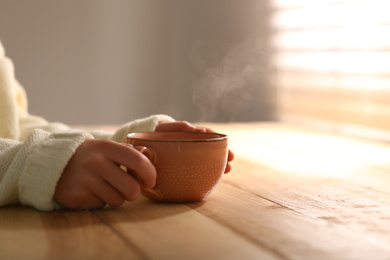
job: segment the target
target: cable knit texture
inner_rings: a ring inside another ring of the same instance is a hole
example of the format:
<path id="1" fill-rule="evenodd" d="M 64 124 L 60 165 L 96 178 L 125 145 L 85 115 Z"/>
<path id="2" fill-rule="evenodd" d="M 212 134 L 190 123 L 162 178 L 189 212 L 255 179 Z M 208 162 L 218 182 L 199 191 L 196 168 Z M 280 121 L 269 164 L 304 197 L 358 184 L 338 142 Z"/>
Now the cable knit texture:
<path id="1" fill-rule="evenodd" d="M 126 123 L 120 127 L 116 133 L 112 133 L 101 131 L 81 131 L 73 129 L 64 124 L 47 122 L 44 118 L 28 114 L 27 101 L 24 89 L 15 78 L 12 61 L 5 56 L 4 49 L 0 42 L 0 206 L 18 203 L 31 206 L 44 211 L 48 211 L 61 207 L 53 199 L 56 185 L 66 165 L 79 146 L 86 138 L 109 139 L 121 143 L 128 132 L 153 131 L 160 121 L 174 121 L 171 117 L 164 115 L 156 115 Z"/>

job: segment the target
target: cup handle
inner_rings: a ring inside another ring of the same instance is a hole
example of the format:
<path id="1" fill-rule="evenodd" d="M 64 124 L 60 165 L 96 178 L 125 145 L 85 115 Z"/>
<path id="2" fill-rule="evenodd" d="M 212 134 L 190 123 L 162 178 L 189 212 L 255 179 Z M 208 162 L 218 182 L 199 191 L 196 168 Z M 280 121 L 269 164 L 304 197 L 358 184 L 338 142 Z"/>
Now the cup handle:
<path id="1" fill-rule="evenodd" d="M 157 162 L 157 158 L 156 154 L 153 149 L 149 148 L 145 146 L 134 146 L 133 148 L 137 150 L 147 157 L 151 162 L 154 166 Z"/>
<path id="2" fill-rule="evenodd" d="M 165 198 L 159 189 L 145 187 L 139 179 L 138 177 L 135 177 L 139 182 L 141 185 L 141 189 L 143 193 L 153 200 L 157 201 L 161 201 Z M 153 165 L 156 165 L 157 161 L 157 156 L 153 149 L 143 146 L 134 146 L 134 149 L 138 150 L 140 152 L 144 155 L 150 160 Z"/>

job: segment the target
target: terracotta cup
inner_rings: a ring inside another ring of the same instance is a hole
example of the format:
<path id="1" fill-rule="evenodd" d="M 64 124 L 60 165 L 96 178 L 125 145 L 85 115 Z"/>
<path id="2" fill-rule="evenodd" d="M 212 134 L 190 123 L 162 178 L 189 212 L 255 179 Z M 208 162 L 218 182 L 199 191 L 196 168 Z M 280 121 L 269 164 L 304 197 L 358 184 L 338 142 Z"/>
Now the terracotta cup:
<path id="1" fill-rule="evenodd" d="M 125 142 L 132 145 L 138 150 L 148 157 L 155 167 L 157 172 L 157 178 L 155 187 L 151 189 L 142 186 L 142 193 L 151 200 L 165 202 L 191 202 L 200 201 L 212 192 L 219 182 L 224 172 L 227 163 L 228 149 L 228 138 L 225 134 L 211 133 L 181 132 L 146 132 L 144 133 L 134 133 L 126 135 Z"/>

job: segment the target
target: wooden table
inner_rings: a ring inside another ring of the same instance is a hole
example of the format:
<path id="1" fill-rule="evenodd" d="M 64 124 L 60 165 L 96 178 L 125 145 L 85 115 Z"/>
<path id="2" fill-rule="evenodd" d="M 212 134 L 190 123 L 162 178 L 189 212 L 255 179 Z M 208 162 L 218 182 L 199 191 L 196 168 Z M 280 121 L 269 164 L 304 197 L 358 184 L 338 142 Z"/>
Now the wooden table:
<path id="1" fill-rule="evenodd" d="M 144 198 L 115 209 L 111 208 L 87 211 L 74 211 L 64 210 L 47 213 L 24 207 L 12 206 L 0 209 L 0 259 L 165 259 L 169 260 L 202 259 L 240 259 L 390 259 L 390 146 L 382 143 L 324 134 L 290 126 L 272 123 L 208 125 L 219 131 L 229 134 L 231 147 L 236 155 L 231 173 L 225 176 L 215 191 L 202 202 L 190 204 L 164 204 L 152 202 Z"/>

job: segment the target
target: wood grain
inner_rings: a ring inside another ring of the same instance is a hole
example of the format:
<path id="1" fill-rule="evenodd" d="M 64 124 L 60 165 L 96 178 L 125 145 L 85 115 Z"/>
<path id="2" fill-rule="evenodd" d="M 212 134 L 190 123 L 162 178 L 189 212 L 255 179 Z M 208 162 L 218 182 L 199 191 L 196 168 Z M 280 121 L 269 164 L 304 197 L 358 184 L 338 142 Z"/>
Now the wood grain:
<path id="1" fill-rule="evenodd" d="M 114 230 L 131 243 L 135 244 L 150 259 L 231 259 L 280 259 L 273 254 L 259 247 L 251 241 L 239 235 L 210 218 L 192 210 L 187 205 L 181 204 L 167 204 L 151 202 L 145 198 L 143 198 L 133 203 L 128 203 L 120 209 L 104 210 L 96 212 L 104 221 L 111 224 Z"/>
<path id="2" fill-rule="evenodd" d="M 30 259 L 34 260 L 37 259 L 47 259 L 47 252 L 49 248 L 46 238 L 46 232 L 38 211 L 35 210 L 18 206 L 4 207 L 0 211 L 0 258 L 5 260 Z"/>
<path id="3" fill-rule="evenodd" d="M 129 247 L 128 244 L 115 234 L 106 223 L 102 222 L 96 215 L 89 211 L 76 211 L 62 210 L 49 213 L 40 213 L 41 219 L 45 229 L 48 248 L 47 253 L 47 259 L 120 259 L 142 259 L 143 255 L 133 248 Z"/>
<path id="4" fill-rule="evenodd" d="M 202 202 L 187 204 L 173 204 L 155 203 L 143 197 L 134 202 L 127 202 L 121 207 L 87 211 L 62 210 L 51 212 L 41 212 L 31 208 L 18 206 L 0 208 L 0 259 L 207 259 L 324 259 L 328 260 L 349 259 L 389 259 L 390 249 L 390 146 L 386 143 L 320 132 L 285 124 L 266 122 L 262 123 L 201 124 L 228 135 L 230 147 L 235 153 L 232 172 L 224 176 L 216 190 Z"/>
<path id="5" fill-rule="evenodd" d="M 229 133 L 232 147 L 246 147 L 250 152 L 236 159 L 234 166 L 235 173 L 225 177 L 217 194 L 202 206 L 196 209 L 243 233 L 258 243 L 272 249 L 278 254 L 289 259 L 299 259 L 304 255 L 311 259 L 316 259 L 320 254 L 323 259 L 387 259 L 390 254 L 390 189 L 389 174 L 389 147 L 381 143 L 337 136 L 304 130 L 298 128 L 263 124 L 257 131 L 231 131 L 227 128 L 220 130 Z M 244 220 L 239 222 L 233 221 L 239 217 Z M 217 214 L 222 211 L 228 214 Z"/>
<path id="6" fill-rule="evenodd" d="M 136 252 L 130 248 L 103 223 L 89 211 L 74 211 L 62 210 L 48 213 L 38 211 L 29 207 L 13 206 L 0 209 L 0 259 L 14 260 L 29 259 L 33 260 L 70 259 L 142 259 Z"/>

